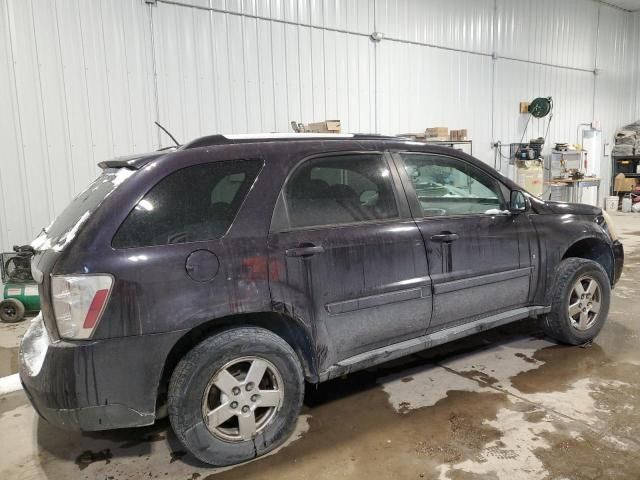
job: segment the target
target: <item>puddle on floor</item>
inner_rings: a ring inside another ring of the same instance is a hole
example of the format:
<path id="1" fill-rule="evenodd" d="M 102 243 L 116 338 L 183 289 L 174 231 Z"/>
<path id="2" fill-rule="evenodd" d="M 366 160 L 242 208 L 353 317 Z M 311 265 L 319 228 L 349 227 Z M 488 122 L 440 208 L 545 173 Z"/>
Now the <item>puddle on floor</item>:
<path id="1" fill-rule="evenodd" d="M 299 441 L 290 445 L 279 454 L 226 472 L 205 477 L 210 480 L 251 479 L 271 479 L 276 471 L 279 478 L 334 478 L 338 477 L 379 479 L 394 478 L 435 478 L 438 465 L 444 462 L 457 462 L 472 458 L 489 442 L 498 441 L 501 435 L 500 431 L 487 423 L 495 418 L 499 409 L 508 403 L 507 395 L 496 392 L 444 391 L 444 397 L 431 406 L 413 409 L 402 414 L 396 412 L 382 388 L 375 384 L 376 379 L 366 375 L 352 375 L 348 381 L 338 381 L 318 394 L 323 397 L 317 405 L 312 405 L 309 432 Z"/>
<path id="2" fill-rule="evenodd" d="M 634 452 L 624 451 L 603 441 L 596 433 L 586 431 L 575 437 L 562 432 L 545 432 L 541 434 L 551 448 L 542 448 L 535 451 L 536 456 L 544 463 L 548 471 L 549 478 L 555 478 L 571 480 L 629 479 L 634 479 L 638 478 L 639 455 Z"/>

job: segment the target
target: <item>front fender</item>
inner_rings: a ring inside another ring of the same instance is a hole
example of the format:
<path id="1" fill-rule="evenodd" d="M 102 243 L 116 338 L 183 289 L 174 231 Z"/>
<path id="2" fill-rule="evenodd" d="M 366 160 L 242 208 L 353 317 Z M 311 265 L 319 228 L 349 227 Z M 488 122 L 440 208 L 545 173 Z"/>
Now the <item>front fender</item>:
<path id="1" fill-rule="evenodd" d="M 558 266 L 563 259 L 570 256 L 576 256 L 584 258 L 590 258 L 600 262 L 607 272 L 613 284 L 615 280 L 615 259 L 611 240 L 601 227 L 596 223 L 594 217 L 581 215 L 564 214 L 562 215 L 533 215 L 532 219 L 539 237 L 540 249 L 543 259 L 541 267 L 541 279 L 535 297 L 536 304 L 550 305 L 551 294 L 554 287 Z M 597 251 L 592 250 L 595 245 L 599 246 Z"/>

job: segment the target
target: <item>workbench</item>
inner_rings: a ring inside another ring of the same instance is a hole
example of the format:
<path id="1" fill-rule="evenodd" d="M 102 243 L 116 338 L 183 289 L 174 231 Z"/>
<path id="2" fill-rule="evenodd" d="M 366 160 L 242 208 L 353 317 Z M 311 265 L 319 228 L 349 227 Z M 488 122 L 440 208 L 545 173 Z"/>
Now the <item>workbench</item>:
<path id="1" fill-rule="evenodd" d="M 562 186 L 567 188 L 569 193 L 567 201 L 571 203 L 582 203 L 582 189 L 589 187 L 597 187 L 596 198 L 599 198 L 600 192 L 600 178 L 596 177 L 584 177 L 580 179 L 564 178 L 556 178 L 545 182 L 546 185 L 555 186 Z"/>

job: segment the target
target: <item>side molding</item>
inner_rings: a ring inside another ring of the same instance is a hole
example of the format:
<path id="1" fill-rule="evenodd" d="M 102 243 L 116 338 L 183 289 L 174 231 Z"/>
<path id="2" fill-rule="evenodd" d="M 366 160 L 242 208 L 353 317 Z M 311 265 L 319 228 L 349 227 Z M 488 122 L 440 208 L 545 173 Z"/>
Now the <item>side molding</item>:
<path id="1" fill-rule="evenodd" d="M 414 353 L 493 328 L 526 318 L 550 312 L 551 307 L 539 306 L 531 306 L 508 311 L 461 325 L 452 327 L 419 337 L 383 347 L 348 358 L 339 362 L 320 374 L 320 380 L 322 381 L 334 378 Z"/>

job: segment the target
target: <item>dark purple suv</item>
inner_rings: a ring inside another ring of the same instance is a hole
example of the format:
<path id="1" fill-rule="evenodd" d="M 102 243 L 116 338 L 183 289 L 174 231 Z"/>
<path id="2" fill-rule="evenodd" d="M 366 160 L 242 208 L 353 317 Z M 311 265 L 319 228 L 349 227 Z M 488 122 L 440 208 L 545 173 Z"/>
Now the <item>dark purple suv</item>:
<path id="1" fill-rule="evenodd" d="M 260 456 L 282 443 L 293 430 L 307 382 L 316 383 L 516 320 L 539 317 L 549 335 L 571 345 L 594 339 L 607 317 L 611 289 L 621 274 L 624 252 L 604 211 L 592 206 L 540 201 L 478 160 L 458 151 L 393 137 L 301 134 L 247 137 L 215 136 L 200 138 L 175 150 L 102 162 L 103 173 L 31 244 L 37 251 L 32 266 L 43 308 L 21 342 L 21 379 L 33 405 L 45 420 L 68 429 L 101 430 L 152 424 L 166 407 L 176 435 L 197 458 L 214 465 L 227 465 Z"/>

